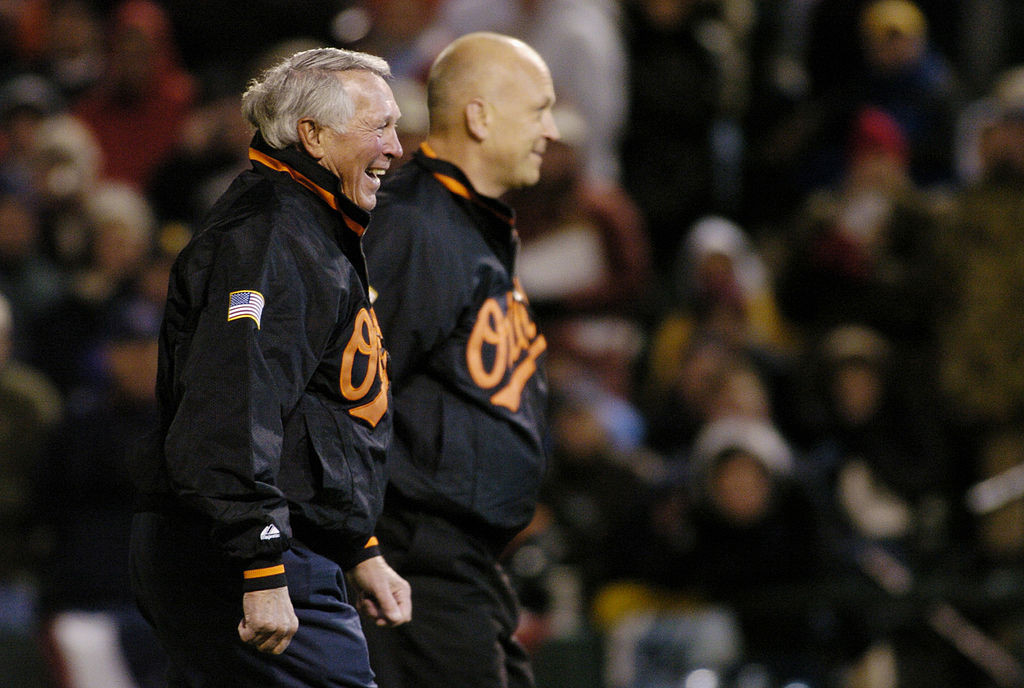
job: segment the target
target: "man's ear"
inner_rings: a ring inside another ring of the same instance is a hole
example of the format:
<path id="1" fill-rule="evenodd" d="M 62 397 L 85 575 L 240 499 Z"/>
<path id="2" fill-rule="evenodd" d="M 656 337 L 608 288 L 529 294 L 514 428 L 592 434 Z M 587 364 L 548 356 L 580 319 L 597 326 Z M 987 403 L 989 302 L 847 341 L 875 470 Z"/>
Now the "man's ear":
<path id="1" fill-rule="evenodd" d="M 304 118 L 299 120 L 296 126 L 300 144 L 305 151 L 316 160 L 323 158 L 326 153 L 323 138 L 324 129 L 311 118 Z"/>
<path id="2" fill-rule="evenodd" d="M 467 129 L 472 137 L 479 141 L 482 141 L 488 138 L 491 121 L 491 116 L 490 109 L 485 101 L 479 98 L 475 98 L 465 105 L 465 117 Z"/>

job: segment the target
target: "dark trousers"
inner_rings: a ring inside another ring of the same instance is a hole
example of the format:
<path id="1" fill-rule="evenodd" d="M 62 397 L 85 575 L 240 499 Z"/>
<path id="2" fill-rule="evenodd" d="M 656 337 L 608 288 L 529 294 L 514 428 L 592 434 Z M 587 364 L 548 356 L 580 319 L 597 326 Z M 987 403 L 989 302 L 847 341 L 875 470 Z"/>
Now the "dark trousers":
<path id="1" fill-rule="evenodd" d="M 446 520 L 429 515 L 386 512 L 376 528 L 386 560 L 411 584 L 413 621 L 397 628 L 380 628 L 367 621 L 365 628 L 372 663 L 380 688 L 532 688 L 534 684 L 528 658 L 522 646 L 512 637 L 518 622 L 518 604 L 513 591 L 493 552 L 479 539 L 467 534 Z"/>
<path id="2" fill-rule="evenodd" d="M 337 564 L 294 542 L 284 558 L 290 596 L 301 626 L 282 655 L 263 654 L 240 640 L 237 629 L 242 616 L 240 570 L 216 550 L 201 528 L 164 514 L 144 513 L 135 515 L 132 532 L 131 569 L 133 587 L 140 609 L 153 626 L 171 661 L 169 685 L 175 688 L 269 688 L 371 688 L 375 685 L 357 612 L 347 603 L 343 573 Z"/>

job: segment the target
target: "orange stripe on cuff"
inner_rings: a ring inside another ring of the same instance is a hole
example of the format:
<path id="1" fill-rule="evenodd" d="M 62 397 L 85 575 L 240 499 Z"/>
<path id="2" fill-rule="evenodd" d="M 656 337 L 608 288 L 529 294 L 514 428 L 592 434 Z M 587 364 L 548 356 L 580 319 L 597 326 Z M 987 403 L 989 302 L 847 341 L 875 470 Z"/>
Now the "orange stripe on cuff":
<path id="1" fill-rule="evenodd" d="M 267 577 L 283 574 L 285 573 L 285 568 L 283 564 L 275 566 L 257 569 L 247 570 L 243 572 L 244 579 L 249 579 Z"/>
<path id="2" fill-rule="evenodd" d="M 380 545 L 379 544 L 379 539 L 375 536 L 371 536 L 368 540 L 364 546 L 364 549 Z"/>

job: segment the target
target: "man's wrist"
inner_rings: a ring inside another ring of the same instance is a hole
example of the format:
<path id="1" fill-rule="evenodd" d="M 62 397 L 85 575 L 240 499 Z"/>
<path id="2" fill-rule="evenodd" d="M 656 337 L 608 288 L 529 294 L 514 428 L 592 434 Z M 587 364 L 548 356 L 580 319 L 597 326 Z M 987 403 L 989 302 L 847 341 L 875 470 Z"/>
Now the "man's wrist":
<path id="1" fill-rule="evenodd" d="M 280 562 L 257 561 L 248 563 L 242 571 L 243 587 L 243 592 L 248 592 L 288 586 L 284 565 Z"/>

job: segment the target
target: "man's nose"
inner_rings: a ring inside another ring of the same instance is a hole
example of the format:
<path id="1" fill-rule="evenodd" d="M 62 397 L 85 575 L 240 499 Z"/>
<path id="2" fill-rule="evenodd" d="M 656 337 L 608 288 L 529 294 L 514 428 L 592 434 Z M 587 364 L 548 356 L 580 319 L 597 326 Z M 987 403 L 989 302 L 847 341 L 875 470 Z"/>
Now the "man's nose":
<path id="1" fill-rule="evenodd" d="M 556 141 L 560 139 L 560 132 L 554 117 L 553 113 L 549 111 L 544 115 L 544 126 L 543 133 L 546 138 L 552 141 Z"/>
<path id="2" fill-rule="evenodd" d="M 384 140 L 383 153 L 392 158 L 400 158 L 403 154 L 403 150 L 397 132 L 394 128 L 390 128 Z"/>

